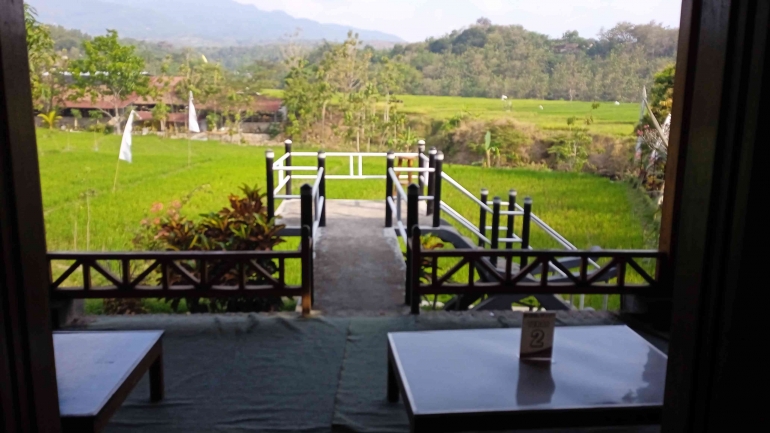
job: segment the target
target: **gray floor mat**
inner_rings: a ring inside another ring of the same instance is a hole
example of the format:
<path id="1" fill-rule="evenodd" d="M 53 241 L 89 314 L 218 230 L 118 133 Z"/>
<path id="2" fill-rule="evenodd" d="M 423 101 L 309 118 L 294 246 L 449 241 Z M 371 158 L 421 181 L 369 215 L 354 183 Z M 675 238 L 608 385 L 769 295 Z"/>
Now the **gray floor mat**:
<path id="1" fill-rule="evenodd" d="M 274 432 L 304 431 L 309 432 L 328 432 L 332 419 L 335 395 L 346 341 L 348 319 L 321 319 L 267 318 L 256 315 L 236 316 L 150 317 L 98 320 L 90 329 L 164 329 L 164 357 L 166 388 L 166 399 L 158 404 L 149 403 L 149 384 L 146 376 L 111 420 L 105 432 L 243 432 L 247 431 Z"/>
<path id="2" fill-rule="evenodd" d="M 146 376 L 112 419 L 105 431 L 109 433 L 136 432 L 285 432 L 294 431 L 317 432 L 408 432 L 408 423 L 403 403 L 391 404 L 386 401 L 387 332 L 514 327 L 521 326 L 521 313 L 464 312 L 460 313 L 431 313 L 415 316 L 302 319 L 295 316 L 233 315 L 100 317 L 86 327 L 95 330 L 161 329 L 166 331 L 164 339 L 164 357 L 166 380 L 166 399 L 158 404 L 149 403 L 149 384 Z M 617 318 L 603 313 L 582 314 L 558 313 L 558 325 L 618 324 Z M 577 432 L 657 432 L 658 428 L 571 430 Z"/>

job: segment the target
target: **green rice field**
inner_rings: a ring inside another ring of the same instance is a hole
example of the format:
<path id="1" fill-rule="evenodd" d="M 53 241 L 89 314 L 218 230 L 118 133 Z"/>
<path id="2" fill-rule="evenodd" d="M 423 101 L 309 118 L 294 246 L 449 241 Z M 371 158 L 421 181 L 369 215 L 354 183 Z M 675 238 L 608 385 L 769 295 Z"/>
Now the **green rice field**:
<path id="1" fill-rule="evenodd" d="M 52 251 L 122 251 L 135 249 L 132 241 L 142 220 L 150 215 L 150 208 L 157 202 L 167 204 L 193 194 L 181 212 L 191 217 L 217 210 L 226 205 L 228 193 L 237 193 L 241 184 L 265 184 L 265 148 L 200 141 L 191 141 L 192 163 L 188 166 L 188 143 L 184 140 L 163 139 L 155 136 L 134 137 L 132 164 L 117 161 L 120 136 L 98 136 L 98 152 L 92 134 L 38 130 L 38 144 L 48 249 Z M 534 201 L 534 212 L 579 248 L 599 246 L 605 249 L 646 248 L 644 227 L 650 217 L 637 206 L 635 193 L 627 184 L 585 174 L 500 169 L 447 165 L 445 171 L 475 194 L 483 187 L 490 188 L 490 196 L 499 195 L 506 201 L 508 189 L 516 188 L 520 199 L 530 195 Z M 327 199 L 382 199 L 385 194 L 384 181 L 328 180 Z M 478 207 L 451 187 L 445 187 L 444 200 L 470 220 L 478 221 Z M 386 160 L 379 158 L 365 158 L 365 174 L 384 174 Z M 555 243 L 538 229 L 533 229 L 532 245 L 538 248 L 556 248 Z M 348 159 L 328 158 L 328 174 L 342 174 L 348 171 Z M 295 158 L 294 165 L 315 165 L 314 158 Z M 587 305 L 600 307 L 600 299 L 590 299 Z M 90 300 L 89 311 L 98 312 L 100 307 Z M 155 304 L 152 311 L 166 311 L 164 306 Z M 296 242 L 287 242 L 283 248 L 296 248 Z M 282 155 L 282 145 L 276 145 L 276 155 Z M 618 307 L 616 299 L 609 305 Z"/>
<path id="2" fill-rule="evenodd" d="M 639 119 L 639 105 L 632 103 L 622 103 L 615 105 L 614 101 L 600 102 L 600 106 L 592 112 L 592 102 L 576 101 L 562 101 L 523 99 L 513 99 L 506 101 L 511 103 L 510 110 L 501 99 L 469 97 L 410 95 L 395 95 L 394 99 L 404 102 L 398 105 L 399 110 L 409 115 L 439 120 L 444 120 L 461 113 L 484 120 L 510 119 L 523 123 L 531 124 L 542 130 L 562 130 L 567 128 L 567 118 L 574 117 L 582 119 L 591 112 L 594 122 L 587 127 L 590 133 L 620 137 L 626 137 L 632 134 Z M 264 93 L 278 97 L 282 95 L 281 90 L 269 90 Z"/>

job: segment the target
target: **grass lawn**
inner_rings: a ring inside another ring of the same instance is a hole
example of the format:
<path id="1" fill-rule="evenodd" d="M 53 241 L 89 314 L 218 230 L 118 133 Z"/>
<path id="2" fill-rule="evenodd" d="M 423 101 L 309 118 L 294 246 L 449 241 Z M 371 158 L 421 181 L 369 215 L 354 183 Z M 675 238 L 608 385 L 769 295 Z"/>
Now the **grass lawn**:
<path id="1" fill-rule="evenodd" d="M 193 193 L 183 212 L 190 217 L 217 210 L 227 204 L 227 194 L 236 193 L 241 184 L 264 184 L 265 169 L 264 148 L 197 141 L 192 142 L 192 165 L 187 165 L 187 141 L 164 139 L 155 136 L 135 137 L 133 147 L 134 164 L 120 163 L 115 191 L 113 187 L 120 140 L 119 136 L 100 136 L 99 150 L 95 152 L 93 136 L 89 133 L 66 133 L 39 129 L 38 142 L 48 250 L 115 251 L 136 249 L 132 242 L 142 219 L 148 216 L 151 206 L 158 201 L 167 204 Z M 590 175 L 519 170 L 492 169 L 447 165 L 446 171 L 475 194 L 483 187 L 489 187 L 491 196 L 498 194 L 506 200 L 508 188 L 518 189 L 520 200 L 528 195 L 534 198 L 534 212 L 578 247 L 585 248 L 597 245 L 604 249 L 646 247 L 643 225 L 647 218 L 636 211 L 627 185 Z M 330 180 L 327 184 L 328 199 L 379 199 L 384 196 L 384 181 L 356 181 Z M 478 207 L 451 188 L 445 187 L 445 201 L 472 221 L 478 221 Z M 385 159 L 367 157 L 364 169 L 367 174 L 384 173 Z M 328 174 L 348 173 L 347 159 L 328 158 Z M 539 229 L 533 229 L 533 246 L 543 248 L 556 247 Z M 314 158 L 295 158 L 294 165 L 315 165 Z M 165 311 L 165 306 L 150 302 L 151 311 Z M 98 312 L 99 301 L 88 303 L 90 312 Z M 295 249 L 298 243 L 293 240 L 282 247 Z M 297 272 L 287 269 L 290 278 L 298 278 L 298 263 Z M 598 298 L 589 305 L 600 306 Z M 282 146 L 275 149 L 280 156 Z"/>
<path id="2" fill-rule="evenodd" d="M 591 112 L 591 102 L 573 101 L 554 101 L 523 99 L 509 100 L 512 104 L 511 110 L 507 111 L 501 99 L 439 96 L 405 95 L 398 95 L 393 97 L 404 102 L 398 107 L 404 113 L 436 119 L 445 120 L 463 111 L 484 120 L 513 119 L 520 122 L 532 124 L 543 130 L 567 130 L 567 119 L 574 116 L 581 119 Z M 591 133 L 621 137 L 626 137 L 632 134 L 639 117 L 639 104 L 623 103 L 616 105 L 612 102 L 602 102 L 599 108 L 593 112 L 594 123 L 588 127 Z M 282 90 L 267 90 L 265 94 L 278 97 L 282 95 Z"/>

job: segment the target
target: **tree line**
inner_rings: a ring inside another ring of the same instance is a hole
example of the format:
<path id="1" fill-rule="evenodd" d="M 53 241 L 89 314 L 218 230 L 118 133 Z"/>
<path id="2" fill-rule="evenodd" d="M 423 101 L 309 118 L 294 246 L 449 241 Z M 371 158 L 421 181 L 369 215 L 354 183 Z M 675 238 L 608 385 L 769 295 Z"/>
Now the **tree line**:
<path id="1" fill-rule="evenodd" d="M 259 48 L 239 62 L 232 59 L 245 54 L 244 48 L 177 48 L 168 44 L 121 40 L 115 32 L 93 38 L 81 32 L 38 24 L 32 10 L 28 9 L 28 34 L 33 92 L 40 112 L 54 110 L 62 98 L 89 95 L 94 99 L 108 97 L 119 100 L 133 92 L 143 94 L 168 90 L 148 85 L 147 72 L 157 77 L 155 84 L 182 77 L 174 87 L 184 100 L 188 91 L 193 91 L 199 101 L 221 107 L 222 118 L 210 118 L 211 124 L 237 123 L 249 114 L 247 100 L 263 88 L 283 88 L 288 117 L 287 135 L 302 139 L 312 138 L 321 142 L 336 138 L 355 144 L 356 148 L 382 146 L 397 148 L 411 140 L 412 133 L 405 115 L 399 112 L 393 95 L 407 94 L 551 99 L 605 101 L 638 101 L 641 87 L 652 84 L 655 73 L 674 61 L 678 31 L 653 23 L 641 25 L 621 23 L 591 39 L 570 30 L 557 40 L 516 26 L 496 26 L 483 17 L 470 27 L 419 43 L 399 45 L 382 51 L 365 45 L 352 32 L 344 43 L 307 44 L 295 37 L 282 44 Z M 104 113 L 114 119 L 122 115 L 117 107 Z M 160 120 L 169 107 L 155 107 Z M 63 71 L 72 72 L 72 78 L 64 79 Z"/>
<path id="2" fill-rule="evenodd" d="M 678 38 L 678 30 L 668 28 L 654 22 L 642 25 L 621 23 L 610 29 L 601 31 L 597 38 L 583 38 L 575 31 L 566 31 L 560 39 L 552 39 L 544 35 L 529 31 L 520 26 L 494 26 L 488 19 L 482 18 L 469 28 L 455 31 L 448 35 L 420 43 L 394 47 L 388 54 L 392 58 L 399 57 L 414 70 L 406 85 L 405 92 L 416 94 L 493 97 L 578 100 L 591 101 L 638 101 L 641 87 L 651 84 L 654 74 L 667 64 L 674 62 Z"/>
<path id="3" fill-rule="evenodd" d="M 652 84 L 653 75 L 675 59 L 679 31 L 654 22 L 643 24 L 620 23 L 594 37 L 583 37 L 575 31 L 566 31 L 561 38 L 551 38 L 516 25 L 504 26 L 494 25 L 487 18 L 480 18 L 474 25 L 418 43 L 396 45 L 390 49 L 376 49 L 368 45 L 358 48 L 369 53 L 370 69 L 377 69 L 385 61 L 398 63 L 403 85 L 398 92 L 414 94 L 458 96 L 495 97 L 578 100 L 638 101 L 640 87 Z M 167 43 L 126 40 L 122 42 L 136 47 L 138 55 L 144 58 L 148 72 L 157 73 L 168 58 L 173 65 L 182 65 L 190 53 L 201 54 L 231 71 L 251 69 L 258 65 L 269 79 L 271 87 L 282 87 L 287 72 L 286 61 L 301 52 L 310 65 L 317 65 L 328 51 L 339 44 L 301 40 L 300 35 L 295 33 L 281 42 L 249 47 L 211 47 L 181 48 Z M 50 30 L 56 49 L 75 59 L 82 55 L 82 43 L 92 38 L 81 32 L 51 25 Z"/>
<path id="4" fill-rule="evenodd" d="M 170 95 L 186 103 L 189 92 L 193 92 L 197 101 L 211 107 L 206 120 L 211 131 L 223 126 L 229 130 L 238 130 L 241 122 L 253 115 L 251 102 L 259 95 L 259 89 L 274 86 L 270 70 L 258 62 L 236 71 L 227 69 L 220 63 L 209 61 L 206 56 L 189 50 L 173 55 L 167 54 L 162 59 L 148 58 L 141 47 L 121 40 L 116 31 L 108 30 L 106 35 L 93 37 L 71 32 L 64 33 L 75 38 L 55 40 L 62 32 L 38 22 L 33 8 L 25 5 L 27 35 L 32 93 L 35 109 L 41 113 L 40 117 L 52 127 L 66 101 L 88 99 L 112 104 L 111 108 L 98 108 L 87 113 L 90 118 L 105 118 L 120 133 L 120 123 L 133 108 L 122 103 L 134 95 L 157 100 L 152 111 L 153 119 L 165 129 L 166 118 L 175 108 L 166 103 Z M 85 116 L 78 110 L 71 110 L 76 119 Z"/>

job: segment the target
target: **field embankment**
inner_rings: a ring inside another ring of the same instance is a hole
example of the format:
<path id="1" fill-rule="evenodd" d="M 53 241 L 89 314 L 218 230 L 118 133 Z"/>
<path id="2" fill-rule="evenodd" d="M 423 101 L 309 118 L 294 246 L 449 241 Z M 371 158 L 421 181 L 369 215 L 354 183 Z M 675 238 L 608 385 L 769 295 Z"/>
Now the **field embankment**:
<path id="1" fill-rule="evenodd" d="M 634 131 L 639 119 L 639 105 L 630 103 L 601 102 L 597 105 L 591 102 L 521 99 L 504 101 L 500 99 L 438 96 L 396 95 L 391 100 L 391 116 L 395 113 L 406 114 L 406 126 L 415 138 L 424 138 L 429 146 L 435 146 L 443 150 L 449 162 L 470 165 L 483 165 L 485 158 L 484 139 L 487 131 L 491 132 L 491 146 L 494 150 L 490 165 L 498 167 L 518 167 L 586 172 L 619 180 L 631 172 L 635 141 Z M 316 123 L 304 141 L 316 146 L 321 142 L 326 149 L 354 149 L 384 151 L 395 145 L 365 138 L 357 143 L 340 134 L 345 130 L 340 113 L 334 111 L 337 101 L 333 101 L 324 124 Z M 570 146 L 577 141 L 578 147 L 571 152 L 578 156 L 583 154 L 579 168 L 567 163 L 571 156 L 555 151 L 558 146 Z M 385 102 L 379 101 L 374 116 L 385 116 Z M 270 90 L 263 92 L 269 96 L 282 97 L 282 90 Z M 360 136 L 367 137 L 367 132 L 365 127 Z"/>

